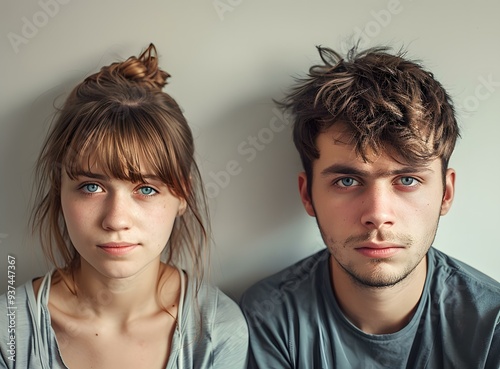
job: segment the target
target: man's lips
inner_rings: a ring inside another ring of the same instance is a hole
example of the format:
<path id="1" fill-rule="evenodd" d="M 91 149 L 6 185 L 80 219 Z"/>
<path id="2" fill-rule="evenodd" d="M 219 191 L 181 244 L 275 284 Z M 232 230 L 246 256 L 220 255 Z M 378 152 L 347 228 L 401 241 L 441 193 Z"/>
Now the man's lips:
<path id="1" fill-rule="evenodd" d="M 355 248 L 356 251 L 367 257 L 374 258 L 388 258 L 394 256 L 398 253 L 404 249 L 404 247 L 399 245 L 383 243 L 378 244 L 376 243 L 369 243 L 361 245 Z"/>

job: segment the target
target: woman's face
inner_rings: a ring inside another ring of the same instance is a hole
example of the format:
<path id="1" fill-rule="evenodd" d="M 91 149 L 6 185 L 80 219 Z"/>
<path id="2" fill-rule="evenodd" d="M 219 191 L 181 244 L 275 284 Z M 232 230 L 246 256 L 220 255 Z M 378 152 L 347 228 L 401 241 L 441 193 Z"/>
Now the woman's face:
<path id="1" fill-rule="evenodd" d="M 161 254 L 170 237 L 176 216 L 185 208 L 185 202 L 174 196 L 166 184 L 157 177 L 146 172 L 142 174 L 146 182 L 136 183 L 109 177 L 98 169 L 79 173 L 73 181 L 63 169 L 61 181 L 61 201 L 63 215 L 71 241 L 81 258 L 81 262 L 105 277 L 122 279 L 132 277 L 151 267 L 157 268 Z"/>

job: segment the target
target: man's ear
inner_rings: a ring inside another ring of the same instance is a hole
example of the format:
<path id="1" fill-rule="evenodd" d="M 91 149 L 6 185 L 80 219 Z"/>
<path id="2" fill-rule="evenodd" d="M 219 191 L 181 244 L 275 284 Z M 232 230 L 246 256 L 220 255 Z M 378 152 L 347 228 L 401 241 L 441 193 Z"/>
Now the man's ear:
<path id="1" fill-rule="evenodd" d="M 315 217 L 315 213 L 311 197 L 308 192 L 308 185 L 307 177 L 305 172 L 300 172 L 298 178 L 299 191 L 303 205 L 307 213 L 311 216 Z"/>
<path id="2" fill-rule="evenodd" d="M 450 168 L 446 171 L 445 181 L 445 185 L 440 214 L 441 216 L 447 214 L 451 207 L 454 198 L 455 186 L 455 180 L 456 174 L 454 169 Z"/>

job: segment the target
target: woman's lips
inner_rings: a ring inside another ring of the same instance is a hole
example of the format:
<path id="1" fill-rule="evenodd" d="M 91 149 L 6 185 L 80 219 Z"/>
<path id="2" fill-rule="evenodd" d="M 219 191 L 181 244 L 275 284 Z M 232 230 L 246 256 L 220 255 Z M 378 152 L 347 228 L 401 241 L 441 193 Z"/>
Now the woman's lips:
<path id="1" fill-rule="evenodd" d="M 100 249 L 109 254 L 114 255 L 122 255 L 126 254 L 130 252 L 138 246 L 138 244 L 123 242 L 109 242 L 111 243 L 99 244 L 98 246 Z"/>

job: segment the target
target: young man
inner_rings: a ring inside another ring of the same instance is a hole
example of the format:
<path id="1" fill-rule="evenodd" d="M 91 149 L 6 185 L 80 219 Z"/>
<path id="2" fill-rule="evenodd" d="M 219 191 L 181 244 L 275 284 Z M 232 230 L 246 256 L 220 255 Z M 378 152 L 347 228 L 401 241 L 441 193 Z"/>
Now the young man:
<path id="1" fill-rule="evenodd" d="M 420 65 L 380 48 L 358 53 L 353 49 L 345 60 L 331 49 L 318 48 L 323 64 L 312 67 L 307 78 L 300 80 L 282 105 L 294 115 L 294 142 L 300 154 L 304 169 L 298 179 L 300 195 L 306 212 L 315 218 L 327 249 L 316 254 L 255 285 L 244 294 L 241 303 L 251 331 L 251 351 L 250 368 L 270 369 L 371 368 L 500 369 L 500 283 L 431 247 L 438 227 L 439 218 L 450 210 L 454 195 L 455 171 L 447 166 L 459 133 L 451 100 L 441 85 Z"/>

